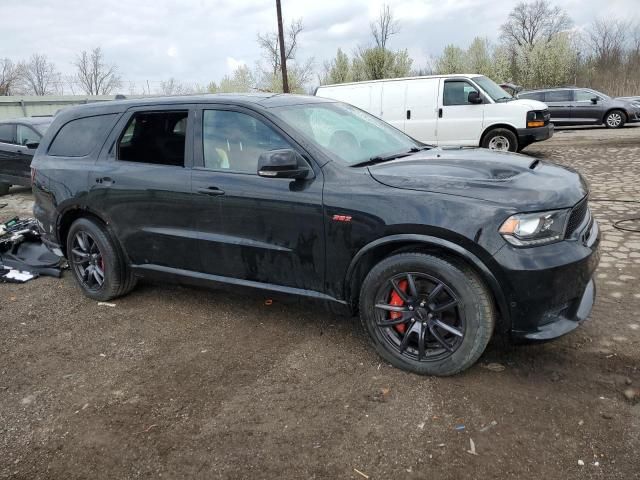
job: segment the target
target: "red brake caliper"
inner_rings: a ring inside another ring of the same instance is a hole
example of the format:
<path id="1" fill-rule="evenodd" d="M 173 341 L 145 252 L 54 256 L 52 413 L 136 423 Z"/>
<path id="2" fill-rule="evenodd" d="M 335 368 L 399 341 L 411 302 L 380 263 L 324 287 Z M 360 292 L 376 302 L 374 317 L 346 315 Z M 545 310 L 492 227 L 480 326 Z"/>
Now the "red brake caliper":
<path id="1" fill-rule="evenodd" d="M 395 306 L 400 306 L 405 305 L 403 301 L 396 291 L 392 289 L 390 297 L 389 304 Z M 398 282 L 398 286 L 401 291 L 406 292 L 407 290 L 407 280 L 403 280 Z M 400 333 L 403 334 L 406 329 L 406 324 L 399 324 L 393 327 Z M 398 312 L 390 312 L 390 319 L 393 320 L 399 318 L 402 314 Z"/>

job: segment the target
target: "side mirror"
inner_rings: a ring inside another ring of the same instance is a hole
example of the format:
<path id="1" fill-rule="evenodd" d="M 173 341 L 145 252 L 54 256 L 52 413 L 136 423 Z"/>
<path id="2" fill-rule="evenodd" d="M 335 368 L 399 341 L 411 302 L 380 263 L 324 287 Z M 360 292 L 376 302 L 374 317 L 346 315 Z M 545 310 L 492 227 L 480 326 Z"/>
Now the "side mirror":
<path id="1" fill-rule="evenodd" d="M 26 143 L 25 145 L 28 149 L 33 150 L 37 149 L 39 145 L 39 142 L 28 142 L 30 143 Z"/>
<path id="2" fill-rule="evenodd" d="M 468 103 L 473 104 L 479 104 L 483 103 L 483 101 L 478 91 L 470 91 L 468 95 Z"/>
<path id="3" fill-rule="evenodd" d="M 296 151 L 289 149 L 280 149 L 265 152 L 261 154 L 258 160 L 258 175 L 263 177 L 276 178 L 303 179 L 308 177 L 310 170 L 306 162 Z"/>
<path id="4" fill-rule="evenodd" d="M 595 97 L 591 98 L 592 105 L 593 104 L 597 104 L 598 102 L 598 97 Z"/>

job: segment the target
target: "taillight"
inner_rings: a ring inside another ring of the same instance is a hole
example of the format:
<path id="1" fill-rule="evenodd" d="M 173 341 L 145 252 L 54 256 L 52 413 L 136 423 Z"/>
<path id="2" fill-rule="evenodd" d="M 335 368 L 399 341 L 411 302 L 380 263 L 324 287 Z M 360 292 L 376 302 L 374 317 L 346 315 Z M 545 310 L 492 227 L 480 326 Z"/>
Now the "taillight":
<path id="1" fill-rule="evenodd" d="M 33 186 L 35 182 L 36 169 L 33 167 L 30 168 L 31 172 L 31 185 Z"/>

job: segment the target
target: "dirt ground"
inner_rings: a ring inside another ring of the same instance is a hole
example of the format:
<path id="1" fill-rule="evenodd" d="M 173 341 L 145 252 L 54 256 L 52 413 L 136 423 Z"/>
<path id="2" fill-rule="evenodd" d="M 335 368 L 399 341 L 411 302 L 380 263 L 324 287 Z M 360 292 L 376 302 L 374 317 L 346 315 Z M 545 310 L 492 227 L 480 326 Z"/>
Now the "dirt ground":
<path id="1" fill-rule="evenodd" d="M 603 229 L 602 260 L 597 273 L 598 297 L 590 320 L 575 332 L 545 345 L 509 347 L 495 340 L 474 368 L 453 378 L 425 378 L 399 371 L 382 362 L 370 347 L 357 321 L 333 316 L 316 306 L 277 298 L 269 306 L 267 293 L 215 291 L 145 283 L 109 308 L 81 296 L 68 271 L 61 280 L 41 278 L 23 285 L 0 285 L 0 478 L 217 478 L 392 479 L 398 478 L 433 479 L 490 478 L 640 479 L 640 403 L 623 395 L 626 390 L 640 387 L 640 235 L 615 230 L 611 222 L 640 214 L 640 204 L 603 201 L 640 198 L 640 128 L 629 127 L 615 133 L 601 128 L 559 130 L 551 141 L 531 146 L 524 152 L 578 168 L 591 181 L 592 208 Z M 16 214 L 29 215 L 32 199 L 28 189 L 15 189 L 1 200 L 0 219 Z M 504 366 L 502 372 L 487 368 L 492 362 Z M 477 455 L 467 453 L 473 439 Z"/>

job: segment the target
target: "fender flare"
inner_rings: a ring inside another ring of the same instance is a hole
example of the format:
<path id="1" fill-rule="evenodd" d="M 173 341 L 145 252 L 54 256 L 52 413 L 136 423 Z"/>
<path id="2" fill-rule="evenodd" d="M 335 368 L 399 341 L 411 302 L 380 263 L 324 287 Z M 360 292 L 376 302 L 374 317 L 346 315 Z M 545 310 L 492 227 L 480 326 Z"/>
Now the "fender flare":
<path id="1" fill-rule="evenodd" d="M 466 260 L 470 264 L 480 273 L 481 277 L 487 284 L 496 301 L 496 305 L 505 325 L 510 325 L 511 321 L 508 303 L 502 287 L 500 283 L 493 273 L 486 265 L 483 261 L 474 254 L 458 244 L 442 238 L 429 235 L 419 234 L 397 234 L 380 238 L 373 241 L 361 248 L 352 259 L 347 270 L 345 281 L 345 299 L 349 298 L 349 289 L 353 276 L 357 266 L 362 257 L 376 248 L 384 245 L 388 245 L 394 243 L 401 243 L 412 242 L 442 248 L 450 251 Z"/>

